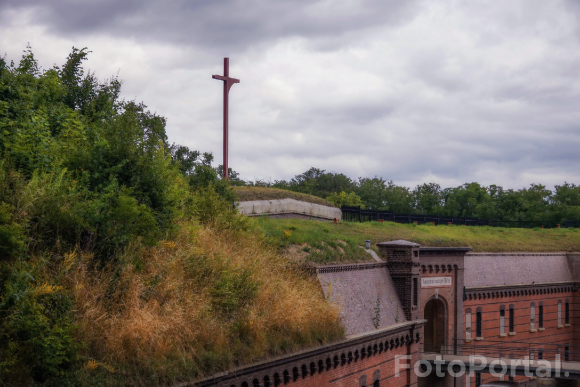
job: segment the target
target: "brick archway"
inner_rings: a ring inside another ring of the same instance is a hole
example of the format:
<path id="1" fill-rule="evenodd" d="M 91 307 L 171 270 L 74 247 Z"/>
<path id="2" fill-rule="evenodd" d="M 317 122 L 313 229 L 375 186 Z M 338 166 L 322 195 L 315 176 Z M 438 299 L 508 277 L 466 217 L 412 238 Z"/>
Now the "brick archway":
<path id="1" fill-rule="evenodd" d="M 426 303 L 424 311 L 424 317 L 427 321 L 424 327 L 424 352 L 440 352 L 442 347 L 445 343 L 445 335 L 447 320 L 446 306 L 444 301 L 440 298 L 432 298 Z"/>

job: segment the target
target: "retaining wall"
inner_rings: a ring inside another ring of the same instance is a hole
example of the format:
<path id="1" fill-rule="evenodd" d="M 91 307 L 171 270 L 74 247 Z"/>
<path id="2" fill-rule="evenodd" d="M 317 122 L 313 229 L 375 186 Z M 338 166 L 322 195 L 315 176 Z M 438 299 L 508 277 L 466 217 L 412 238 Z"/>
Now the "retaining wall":
<path id="1" fill-rule="evenodd" d="M 317 275 L 324 293 L 330 301 L 339 305 L 341 310 L 341 319 L 348 335 L 374 330 L 376 324 L 380 328 L 406 321 L 403 308 L 385 262 L 380 263 L 350 264 L 317 267 Z"/>
<path id="2" fill-rule="evenodd" d="M 335 218 L 341 221 L 342 211 L 338 208 L 326 206 L 300 201 L 293 199 L 277 199 L 275 200 L 263 200 L 239 202 L 236 207 L 240 213 L 249 216 L 256 216 L 265 215 L 273 217 L 289 217 L 294 214 L 302 218 L 311 218 L 325 220 L 332 220 Z"/>

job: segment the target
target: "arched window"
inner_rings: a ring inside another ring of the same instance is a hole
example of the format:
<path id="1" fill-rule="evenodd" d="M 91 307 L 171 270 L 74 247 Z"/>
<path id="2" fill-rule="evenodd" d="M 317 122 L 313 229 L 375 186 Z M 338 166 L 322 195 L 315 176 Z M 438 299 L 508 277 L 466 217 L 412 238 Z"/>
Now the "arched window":
<path id="1" fill-rule="evenodd" d="M 532 332 L 536 331 L 536 325 L 535 320 L 536 322 L 535 309 L 535 303 L 533 302 L 531 302 L 530 307 L 530 329 Z"/>
<path id="2" fill-rule="evenodd" d="M 373 387 L 380 387 L 380 370 L 377 369 L 373 374 Z"/>
<path id="3" fill-rule="evenodd" d="M 285 384 L 289 383 L 291 379 L 290 380 L 290 375 L 288 371 L 289 370 L 285 370 L 283 373 L 283 380 L 284 384 Z"/>
<path id="4" fill-rule="evenodd" d="M 471 330 L 472 328 L 472 319 L 471 308 L 467 308 L 466 310 L 465 319 L 465 339 L 467 340 L 471 340 L 472 338 Z"/>
<path id="5" fill-rule="evenodd" d="M 241 387 L 248 387 L 248 384 L 245 380 L 241 385 Z"/>
<path id="6" fill-rule="evenodd" d="M 253 386 L 254 387 L 261 387 L 260 384 L 259 380 L 258 379 L 254 379 L 252 384 Z"/>
<path id="7" fill-rule="evenodd" d="M 302 377 L 302 378 L 306 378 L 308 375 L 308 371 L 307 366 L 303 364 L 301 367 Z"/>
<path id="8" fill-rule="evenodd" d="M 544 327 L 544 310 L 543 303 L 541 300 L 538 307 L 538 324 L 539 328 L 543 329 Z"/>
<path id="9" fill-rule="evenodd" d="M 293 375 L 293 381 L 297 381 L 299 378 L 299 371 L 297 367 L 294 367 L 292 371 Z"/>
<path id="10" fill-rule="evenodd" d="M 500 307 L 499 322 L 499 332 L 500 336 L 504 336 L 505 334 L 505 305 L 501 305 Z"/>
<path id="11" fill-rule="evenodd" d="M 515 333 L 515 312 L 514 305 L 512 304 L 510 304 L 509 309 L 509 332 L 511 333 Z"/>
<path id="12" fill-rule="evenodd" d="M 271 385 L 269 377 L 267 375 L 265 376 L 264 377 L 263 382 L 264 382 L 263 386 L 266 387 L 271 387 Z"/>
<path id="13" fill-rule="evenodd" d="M 565 324 L 568 325 L 570 324 L 570 312 L 569 303 L 569 299 L 566 299 L 565 302 Z"/>
<path id="14" fill-rule="evenodd" d="M 557 318 L 557 324 L 558 328 L 561 328 L 563 326 L 562 323 L 562 300 L 558 300 Z"/>
<path id="15" fill-rule="evenodd" d="M 481 307 L 478 307 L 476 310 L 476 337 L 478 338 L 482 338 L 482 314 Z"/>
<path id="16" fill-rule="evenodd" d="M 368 386 L 366 384 L 366 375 L 362 375 L 359 379 L 359 387 L 364 387 Z"/>

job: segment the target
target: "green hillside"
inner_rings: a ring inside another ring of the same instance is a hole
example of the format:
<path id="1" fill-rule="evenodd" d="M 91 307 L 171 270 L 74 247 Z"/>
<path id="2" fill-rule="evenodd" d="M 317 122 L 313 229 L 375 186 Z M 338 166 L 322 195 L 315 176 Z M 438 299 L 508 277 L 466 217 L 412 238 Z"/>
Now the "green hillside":
<path id="1" fill-rule="evenodd" d="M 477 252 L 539 252 L 580 251 L 580 230 L 575 228 L 563 229 L 530 229 L 456 226 L 454 225 L 442 226 L 371 222 L 366 223 L 346 222 L 335 223 L 292 219 L 275 219 L 261 217 L 256 220 L 271 242 L 295 258 L 320 264 L 333 262 L 371 260 L 370 256 L 356 246 L 363 246 L 366 240 L 370 240 L 373 246 L 378 242 L 400 239 L 416 242 L 423 246 L 446 247 L 470 246 Z"/>

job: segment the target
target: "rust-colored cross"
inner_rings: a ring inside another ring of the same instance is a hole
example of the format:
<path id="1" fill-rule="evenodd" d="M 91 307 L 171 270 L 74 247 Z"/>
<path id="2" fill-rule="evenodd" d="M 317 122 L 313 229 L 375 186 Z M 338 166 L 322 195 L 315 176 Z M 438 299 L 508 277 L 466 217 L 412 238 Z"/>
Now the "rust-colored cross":
<path id="1" fill-rule="evenodd" d="M 217 79 L 223 81 L 224 88 L 223 91 L 223 178 L 228 181 L 228 103 L 229 105 L 228 97 L 230 88 L 236 83 L 240 83 L 239 79 L 229 77 L 229 58 L 224 58 L 224 75 L 212 75 L 212 79 Z"/>

